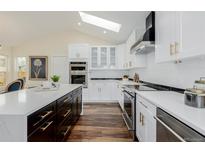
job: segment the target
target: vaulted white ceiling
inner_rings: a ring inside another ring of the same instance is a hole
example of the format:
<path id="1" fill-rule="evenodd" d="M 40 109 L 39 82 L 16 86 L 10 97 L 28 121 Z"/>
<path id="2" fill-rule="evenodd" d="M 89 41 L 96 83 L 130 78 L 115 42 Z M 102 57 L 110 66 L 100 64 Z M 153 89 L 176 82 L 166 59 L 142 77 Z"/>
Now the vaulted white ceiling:
<path id="1" fill-rule="evenodd" d="M 85 12 L 108 20 L 116 22 L 122 25 L 120 32 L 118 33 L 106 30 L 108 32 L 105 34 L 103 33 L 104 29 L 99 27 L 84 23 L 81 20 L 78 12 L 74 11 L 68 11 L 66 12 L 0 12 L 0 44 L 4 45 L 9 46 L 17 45 L 25 41 L 36 39 L 53 34 L 60 32 L 67 31 L 71 31 L 76 30 L 111 42 L 116 44 L 124 42 L 128 37 L 131 32 L 135 27 L 140 29 L 144 27 L 145 23 L 145 18 L 149 12 L 138 11 L 134 12 L 130 12 L 125 11 L 119 12 L 116 11 L 112 12 L 101 11 L 89 12 Z M 78 22 L 82 22 L 81 26 L 78 26 Z"/>

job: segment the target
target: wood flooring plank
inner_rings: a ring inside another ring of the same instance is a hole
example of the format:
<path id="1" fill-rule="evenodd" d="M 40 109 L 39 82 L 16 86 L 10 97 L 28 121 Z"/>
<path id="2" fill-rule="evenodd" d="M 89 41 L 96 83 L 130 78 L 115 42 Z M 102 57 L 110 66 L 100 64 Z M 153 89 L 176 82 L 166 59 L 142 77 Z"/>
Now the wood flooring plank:
<path id="1" fill-rule="evenodd" d="M 99 104 L 95 103 L 97 104 L 84 104 L 84 115 L 82 115 L 74 127 L 70 135 L 67 140 L 69 142 L 130 142 L 133 140 L 132 139 L 121 116 L 121 110 L 118 103 L 107 103 Z"/>

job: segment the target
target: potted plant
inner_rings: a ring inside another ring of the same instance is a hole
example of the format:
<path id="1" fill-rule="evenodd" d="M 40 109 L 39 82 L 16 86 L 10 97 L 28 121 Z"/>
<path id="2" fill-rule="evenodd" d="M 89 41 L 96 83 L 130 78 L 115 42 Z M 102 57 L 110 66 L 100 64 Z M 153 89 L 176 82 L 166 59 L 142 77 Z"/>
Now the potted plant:
<path id="1" fill-rule="evenodd" d="M 60 76 L 56 75 L 52 75 L 54 76 L 51 76 L 51 80 L 53 81 L 53 86 L 58 87 L 60 86 L 58 82 L 60 80 Z"/>

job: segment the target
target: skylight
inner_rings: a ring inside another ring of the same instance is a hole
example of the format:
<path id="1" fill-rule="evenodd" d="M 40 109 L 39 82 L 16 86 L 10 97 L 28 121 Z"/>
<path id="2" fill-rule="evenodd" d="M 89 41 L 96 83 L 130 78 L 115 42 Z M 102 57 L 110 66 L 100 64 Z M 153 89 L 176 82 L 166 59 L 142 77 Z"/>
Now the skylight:
<path id="1" fill-rule="evenodd" d="M 116 32 L 119 32 L 121 27 L 121 24 L 116 23 L 105 19 L 94 16 L 83 12 L 79 12 L 81 19 L 83 22 L 97 26 L 102 28 Z"/>

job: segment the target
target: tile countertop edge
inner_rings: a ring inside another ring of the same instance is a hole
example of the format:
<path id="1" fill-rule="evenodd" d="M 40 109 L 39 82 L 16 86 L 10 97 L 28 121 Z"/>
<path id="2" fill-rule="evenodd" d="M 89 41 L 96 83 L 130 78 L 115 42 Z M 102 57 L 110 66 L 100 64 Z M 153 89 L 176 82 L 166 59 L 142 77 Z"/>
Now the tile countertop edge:
<path id="1" fill-rule="evenodd" d="M 144 94 L 148 92 L 139 91 L 136 93 L 146 100 L 149 101 L 149 102 L 157 107 L 161 108 L 162 109 L 174 117 L 190 127 L 191 128 L 195 130 L 205 136 L 205 127 L 203 128 L 189 121 L 182 117 L 178 114 L 177 113 L 172 111 L 168 108 L 167 108 L 154 100 L 151 99 L 151 97 L 147 98 L 149 97 L 145 97 L 147 96 Z M 186 105 L 184 104 L 186 106 L 193 110 L 202 110 L 200 109 L 194 108 Z M 173 93 L 180 94 L 176 92 L 171 92 L 169 93 Z M 183 95 L 185 94 L 181 94 L 179 95 Z M 159 93 L 159 92 L 160 91 L 156 92 Z M 167 91 L 166 93 L 168 93 Z"/>
<path id="2" fill-rule="evenodd" d="M 0 116 L 27 116 L 44 107 L 55 101 L 69 93 L 78 88 L 82 87 L 82 85 L 80 84 L 73 84 L 71 85 L 75 87 L 72 87 L 68 90 L 62 94 L 58 95 L 58 97 L 55 97 L 55 96 L 49 99 L 49 101 L 45 103 L 43 103 L 39 105 L 39 104 L 35 107 L 34 107 L 30 110 L 25 112 L 25 111 L 18 112 L 12 113 L 1 113 L 0 111 Z M 71 84 L 61 84 L 64 86 L 68 86 Z M 31 90 L 33 89 L 26 89 L 30 91 Z M 12 92 L 15 93 L 19 93 L 17 92 Z M 3 95 L 5 95 L 4 93 Z"/>

